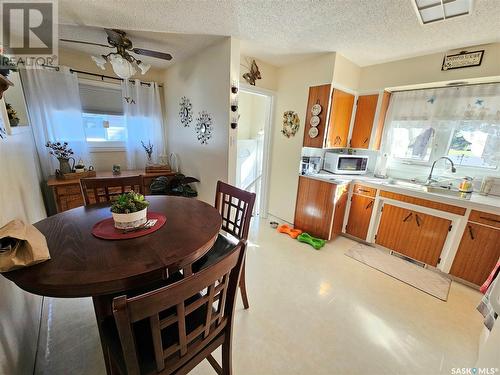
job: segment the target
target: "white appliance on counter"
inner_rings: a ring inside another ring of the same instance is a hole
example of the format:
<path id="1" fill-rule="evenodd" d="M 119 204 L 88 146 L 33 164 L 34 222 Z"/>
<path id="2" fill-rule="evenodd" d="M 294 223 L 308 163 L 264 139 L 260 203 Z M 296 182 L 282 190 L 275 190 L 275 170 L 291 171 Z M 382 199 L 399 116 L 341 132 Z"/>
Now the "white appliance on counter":
<path id="1" fill-rule="evenodd" d="M 326 152 L 324 158 L 324 164 L 323 169 L 327 171 L 335 174 L 352 175 L 359 175 L 366 174 L 367 170 L 368 163 L 369 157 L 365 155 L 353 155 L 334 153 L 330 152 Z"/>

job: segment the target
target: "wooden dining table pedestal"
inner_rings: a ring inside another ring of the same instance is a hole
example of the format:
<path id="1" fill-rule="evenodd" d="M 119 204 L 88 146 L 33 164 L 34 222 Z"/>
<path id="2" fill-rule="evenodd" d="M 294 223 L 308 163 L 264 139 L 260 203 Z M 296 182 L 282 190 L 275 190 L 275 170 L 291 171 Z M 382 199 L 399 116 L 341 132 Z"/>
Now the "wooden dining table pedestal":
<path id="1" fill-rule="evenodd" d="M 101 334 L 101 324 L 107 317 L 112 316 L 112 301 L 114 297 L 165 279 L 173 272 L 184 268 L 189 269 L 191 264 L 205 254 L 213 245 L 221 227 L 221 218 L 217 210 L 208 204 L 195 199 L 169 196 L 149 196 L 150 205 L 148 210 L 166 215 L 166 224 L 159 230 L 145 236 L 123 240 L 105 240 L 94 237 L 91 232 L 93 225 L 111 215 L 108 203 L 75 208 L 42 220 L 34 225 L 45 235 L 51 256 L 50 260 L 34 266 L 2 274 L 26 291 L 43 296 L 68 298 L 83 297 L 92 297 L 99 331 Z M 114 373 L 106 347 L 101 339 L 108 374 Z"/>

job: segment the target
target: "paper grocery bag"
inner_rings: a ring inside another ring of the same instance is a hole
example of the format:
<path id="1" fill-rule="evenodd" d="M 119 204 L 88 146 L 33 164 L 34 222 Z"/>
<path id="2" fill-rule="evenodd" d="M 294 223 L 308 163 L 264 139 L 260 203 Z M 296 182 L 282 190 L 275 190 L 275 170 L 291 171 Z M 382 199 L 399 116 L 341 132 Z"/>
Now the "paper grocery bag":
<path id="1" fill-rule="evenodd" d="M 31 224 L 26 224 L 20 220 L 12 220 L 4 226 L 0 228 L 0 272 L 5 272 L 39 263 L 44 261 L 50 259 L 48 248 L 44 235 Z"/>

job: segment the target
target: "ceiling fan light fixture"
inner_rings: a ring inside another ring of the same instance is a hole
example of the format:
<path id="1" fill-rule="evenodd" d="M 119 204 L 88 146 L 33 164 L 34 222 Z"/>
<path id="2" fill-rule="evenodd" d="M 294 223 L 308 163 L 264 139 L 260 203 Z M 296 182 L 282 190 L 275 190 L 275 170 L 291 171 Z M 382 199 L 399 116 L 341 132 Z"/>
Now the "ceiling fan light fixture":
<path id="1" fill-rule="evenodd" d="M 103 56 L 91 56 L 91 58 L 101 70 L 105 70 L 106 69 L 105 65 L 107 61 Z"/>
<path id="2" fill-rule="evenodd" d="M 113 70 L 117 76 L 123 79 L 128 79 L 132 76 L 137 72 L 133 64 L 121 56 L 117 54 L 111 54 L 108 58 L 112 66 Z"/>
<path id="3" fill-rule="evenodd" d="M 139 69 L 141 70 L 141 74 L 143 75 L 147 73 L 151 67 L 151 65 L 149 64 L 143 63 L 145 62 L 140 62 L 138 65 Z"/>

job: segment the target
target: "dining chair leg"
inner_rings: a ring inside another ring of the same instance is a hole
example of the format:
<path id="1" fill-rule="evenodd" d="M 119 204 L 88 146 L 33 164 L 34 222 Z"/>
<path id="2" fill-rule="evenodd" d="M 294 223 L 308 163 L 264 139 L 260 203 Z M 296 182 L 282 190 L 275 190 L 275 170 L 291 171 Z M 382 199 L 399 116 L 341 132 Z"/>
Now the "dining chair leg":
<path id="1" fill-rule="evenodd" d="M 232 375 L 232 354 L 231 341 L 233 340 L 227 338 L 229 335 L 226 334 L 226 339 L 222 345 L 222 374 L 225 375 Z"/>
<path id="2" fill-rule="evenodd" d="M 246 288 L 245 273 L 245 263 L 243 263 L 241 273 L 239 284 L 239 286 L 243 302 L 244 308 L 247 309 L 249 308 L 249 304 L 248 299 Z"/>
<path id="3" fill-rule="evenodd" d="M 106 298 L 102 297 L 94 296 L 93 301 L 94 309 L 101 343 L 101 347 L 103 352 L 103 357 L 105 365 L 107 375 L 117 374 L 117 372 L 113 370 L 113 366 L 109 352 L 109 350 L 103 339 L 102 324 L 104 319 L 107 314 L 107 310 L 110 308 L 107 304 Z"/>

